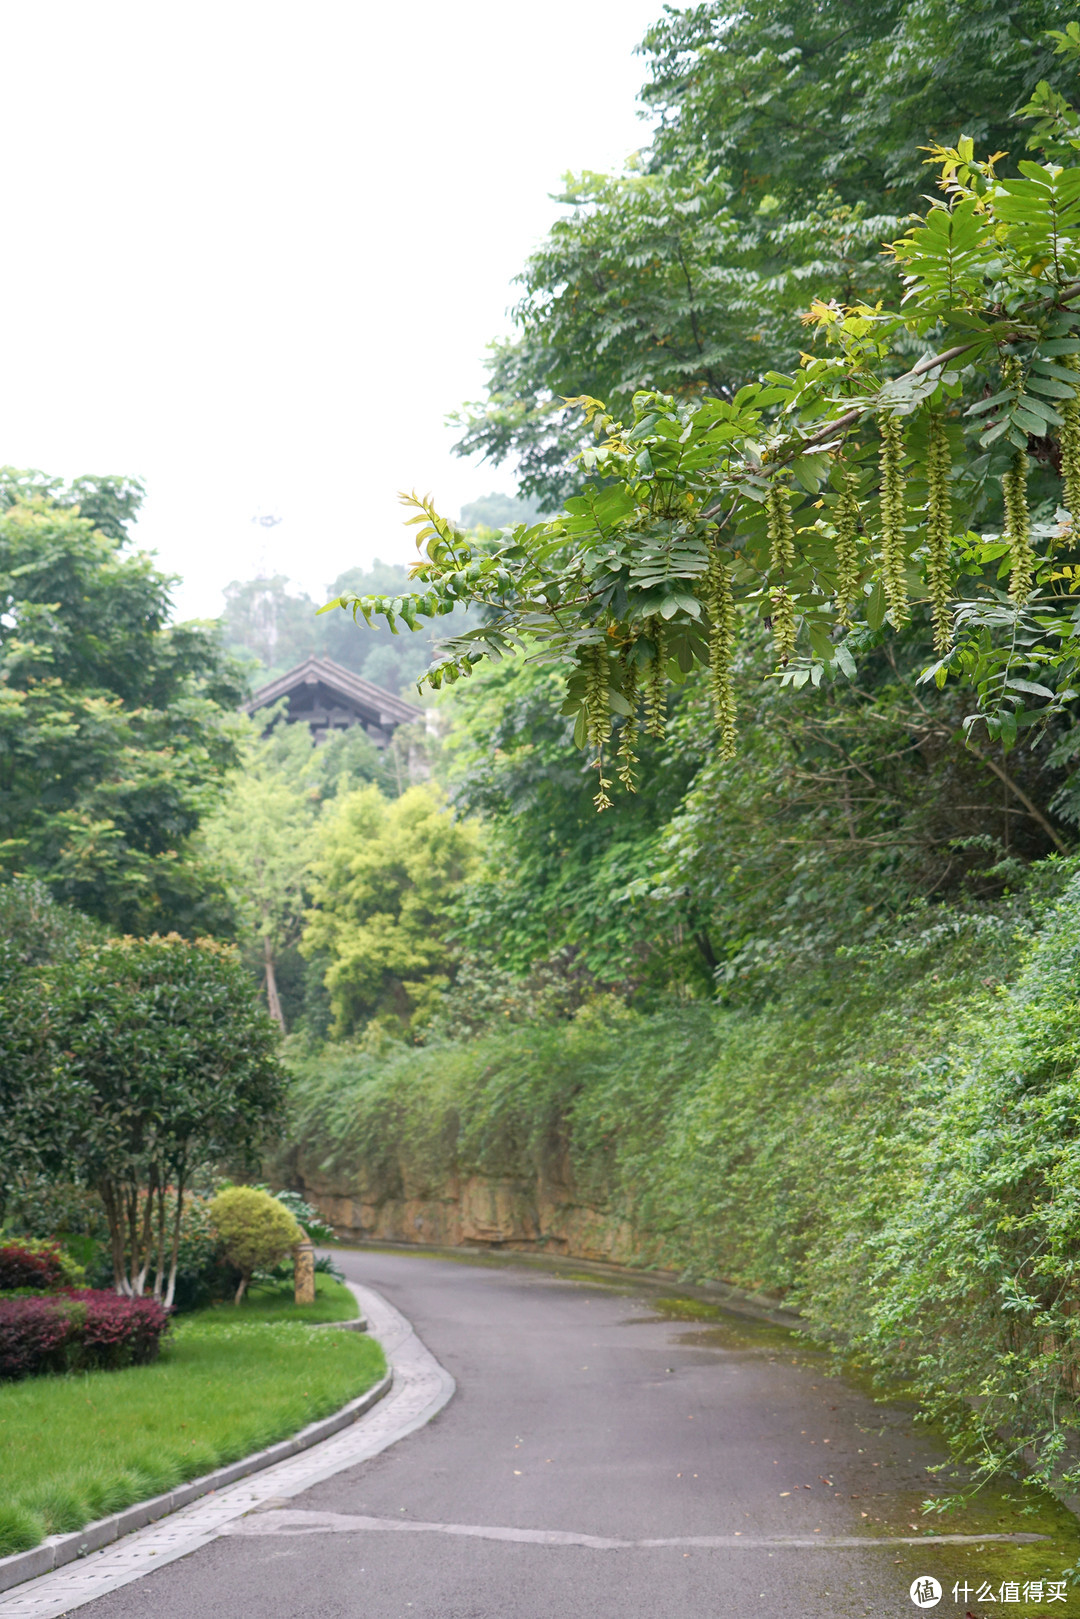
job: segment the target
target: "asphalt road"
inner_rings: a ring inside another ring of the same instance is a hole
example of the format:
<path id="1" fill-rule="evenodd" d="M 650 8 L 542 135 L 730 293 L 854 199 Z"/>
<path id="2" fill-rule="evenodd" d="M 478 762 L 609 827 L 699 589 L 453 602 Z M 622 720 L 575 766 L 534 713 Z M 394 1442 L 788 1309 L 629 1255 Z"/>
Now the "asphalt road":
<path id="1" fill-rule="evenodd" d="M 828 1536 L 899 1537 L 927 1530 L 916 1514 L 941 1450 L 911 1425 L 910 1411 L 885 1407 L 827 1373 L 823 1360 L 781 1331 L 730 1318 L 704 1325 L 657 1316 L 654 1294 L 512 1263 L 477 1263 L 371 1250 L 339 1254 L 349 1278 L 378 1289 L 412 1321 L 422 1340 L 457 1380 L 457 1394 L 432 1423 L 375 1458 L 292 1499 L 293 1509 L 508 1531 L 503 1537 L 377 1530 L 226 1537 L 79 1610 L 86 1619 L 444 1619 L 844 1619 L 915 1614 L 908 1587 L 917 1575 L 935 1574 L 947 1588 L 937 1614 L 1000 1612 L 951 1600 L 954 1578 L 1006 1567 L 1011 1547 L 826 1546 Z M 727 1536 L 728 1546 L 538 1543 L 512 1538 L 520 1530 L 556 1531 L 624 1542 Z M 1028 1520 L 981 1521 L 977 1531 L 1031 1529 Z M 737 1545 L 774 1536 L 773 1545 Z M 1065 1618 L 1071 1602 L 1048 1610 Z"/>

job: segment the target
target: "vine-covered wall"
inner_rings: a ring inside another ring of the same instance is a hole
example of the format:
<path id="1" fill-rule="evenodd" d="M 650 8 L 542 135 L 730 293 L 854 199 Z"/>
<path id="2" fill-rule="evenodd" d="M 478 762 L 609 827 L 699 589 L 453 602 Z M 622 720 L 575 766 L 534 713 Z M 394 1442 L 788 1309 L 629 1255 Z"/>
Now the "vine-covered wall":
<path id="1" fill-rule="evenodd" d="M 927 928 L 886 950 L 838 958 L 767 1005 L 717 1008 L 694 1002 L 650 1017 L 612 1010 L 586 1011 L 569 1023 L 511 1028 L 467 1043 L 448 1043 L 381 1058 L 342 1052 L 297 1065 L 292 1144 L 278 1171 L 318 1202 L 344 1236 L 441 1243 L 501 1243 L 629 1264 L 672 1267 L 780 1297 L 892 1376 L 906 1375 L 934 1410 L 988 1447 L 1004 1423 L 1049 1474 L 1060 1471 L 1080 1385 L 1080 1296 L 1073 1280 L 1080 1255 L 1080 881 L 1068 863 L 1055 863 L 1064 894 L 1024 915 L 927 915 Z M 961 1397 L 977 1386 L 986 1394 L 977 1417 L 959 1414 Z"/>

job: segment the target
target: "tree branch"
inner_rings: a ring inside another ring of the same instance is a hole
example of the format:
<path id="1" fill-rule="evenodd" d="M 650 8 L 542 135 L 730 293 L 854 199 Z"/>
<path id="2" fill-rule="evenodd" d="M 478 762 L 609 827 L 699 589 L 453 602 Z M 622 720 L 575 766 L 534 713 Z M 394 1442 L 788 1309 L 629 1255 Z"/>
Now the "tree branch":
<path id="1" fill-rule="evenodd" d="M 1044 831 L 1061 854 L 1067 855 L 1069 851 L 1068 847 L 1054 828 L 1029 797 L 996 761 L 968 743 L 968 750 L 993 772 L 1024 806 L 1029 815 Z"/>

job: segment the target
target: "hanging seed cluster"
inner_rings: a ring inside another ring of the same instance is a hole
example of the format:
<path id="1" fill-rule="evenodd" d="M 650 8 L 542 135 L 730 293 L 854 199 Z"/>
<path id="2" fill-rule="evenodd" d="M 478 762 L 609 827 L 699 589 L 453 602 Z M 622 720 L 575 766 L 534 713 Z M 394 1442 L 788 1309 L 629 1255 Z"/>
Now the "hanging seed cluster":
<path id="1" fill-rule="evenodd" d="M 1064 504 L 1070 515 L 1074 535 L 1080 531 L 1080 397 L 1074 395 L 1071 399 L 1061 402 L 1059 409 L 1064 424 L 1059 433 L 1061 457 L 1061 474 L 1064 486 Z M 1062 362 L 1067 369 L 1077 374 L 1077 386 L 1080 387 L 1080 355 L 1074 354 L 1062 357 Z"/>
<path id="2" fill-rule="evenodd" d="M 926 529 L 928 554 L 926 572 L 930 597 L 935 651 L 941 656 L 949 650 L 952 640 L 951 616 L 949 607 L 951 587 L 950 552 L 952 532 L 952 506 L 949 488 L 951 453 L 944 421 L 937 412 L 931 412 L 928 425 L 926 471 L 928 491 Z"/>
<path id="3" fill-rule="evenodd" d="M 710 685 L 715 717 L 719 732 L 719 754 L 722 759 L 729 760 L 736 756 L 736 705 L 732 675 L 735 639 L 735 611 L 730 572 L 714 548 L 710 554 L 704 594 L 710 622 Z"/>
<path id="4" fill-rule="evenodd" d="M 646 629 L 654 647 L 654 656 L 649 668 L 645 692 L 645 726 L 647 734 L 653 738 L 663 738 L 666 731 L 666 691 L 667 633 L 663 619 L 652 617 L 646 621 Z"/>
<path id="5" fill-rule="evenodd" d="M 881 482 L 880 499 L 882 582 L 890 621 L 898 629 L 910 619 L 906 574 L 905 519 L 904 434 L 903 423 L 899 417 L 883 414 L 877 418 L 881 437 L 880 460 Z"/>
<path id="6" fill-rule="evenodd" d="M 583 655 L 586 677 L 585 706 L 588 741 L 598 750 L 594 765 L 598 772 L 598 790 L 593 801 L 598 810 L 611 808 L 611 801 L 608 790 L 613 783 L 605 776 L 604 749 L 611 737 L 612 725 L 609 695 L 608 660 L 606 648 L 602 645 L 586 647 Z"/>
<path id="7" fill-rule="evenodd" d="M 898 629 L 911 619 L 907 580 L 908 526 L 904 419 L 883 412 L 876 418 L 880 436 L 878 488 L 863 496 L 864 475 L 855 464 L 840 462 L 839 493 L 828 524 L 816 526 L 832 537 L 835 570 L 834 623 L 849 630 L 862 595 L 867 559 L 864 502 L 878 496 L 880 575 L 889 620 Z M 585 733 L 595 752 L 598 787 L 593 803 L 601 810 L 612 806 L 604 752 L 612 740 L 612 691 L 620 692 L 628 708 L 619 731 L 615 774 L 626 791 L 635 792 L 639 727 L 654 739 L 665 736 L 670 632 L 663 618 L 651 616 L 623 644 L 615 664 L 607 641 L 581 649 L 580 658 L 585 677 Z M 949 430 L 943 412 L 931 408 L 926 417 L 925 569 L 935 653 L 944 657 L 952 646 L 952 577 L 953 511 Z M 713 545 L 696 594 L 707 612 L 710 691 L 722 760 L 735 758 L 737 711 L 733 677 L 737 625 L 732 563 Z M 777 469 L 764 500 L 770 559 L 767 588 L 775 653 L 781 667 L 795 657 L 799 624 L 793 582 L 798 564 L 791 490 L 786 473 Z M 1031 598 L 1036 565 L 1028 503 L 1029 457 L 1020 449 L 1003 475 L 1004 535 L 1009 547 L 1009 597 L 1019 607 Z M 1077 395 L 1056 402 L 1063 420 L 1058 436 L 1064 502 L 1075 534 L 1080 534 L 1080 354 L 1061 356 L 1061 364 L 1077 377 Z M 1023 397 L 1025 373 L 1019 357 L 1006 353 L 1001 360 L 1002 385 Z M 652 656 L 644 663 L 637 660 L 651 648 Z"/>
<path id="8" fill-rule="evenodd" d="M 766 501 L 767 530 L 770 543 L 770 570 L 776 581 L 770 587 L 771 614 L 774 643 L 778 661 L 783 666 L 795 654 L 797 634 L 795 606 L 787 587 L 787 580 L 794 569 L 796 561 L 790 490 L 786 482 L 779 478 L 772 481 Z"/>
<path id="9" fill-rule="evenodd" d="M 636 792 L 635 776 L 634 772 L 638 757 L 635 750 L 638 730 L 638 676 L 636 663 L 629 656 L 622 659 L 623 681 L 623 694 L 631 711 L 624 720 L 620 735 L 617 753 L 617 776 L 624 789 L 630 792 Z M 633 645 L 629 650 L 633 653 Z"/>
<path id="10" fill-rule="evenodd" d="M 844 475 L 843 487 L 834 512 L 836 572 L 836 617 L 839 625 L 847 630 L 852 624 L 851 609 L 859 596 L 860 574 L 858 551 L 859 528 L 861 515 L 858 494 L 860 480 L 857 472 L 850 468 Z"/>
<path id="11" fill-rule="evenodd" d="M 1030 520 L 1027 497 L 1029 459 L 1025 451 L 1017 450 L 1008 471 L 1001 477 L 1005 518 L 1005 537 L 1009 545 L 1010 565 L 1009 596 L 1017 606 L 1025 605 L 1031 594 L 1035 558 L 1030 537 Z M 1001 361 L 1001 376 L 1004 387 L 1015 389 L 1019 397 L 1023 390 L 1023 367 L 1017 355 L 1006 355 Z"/>

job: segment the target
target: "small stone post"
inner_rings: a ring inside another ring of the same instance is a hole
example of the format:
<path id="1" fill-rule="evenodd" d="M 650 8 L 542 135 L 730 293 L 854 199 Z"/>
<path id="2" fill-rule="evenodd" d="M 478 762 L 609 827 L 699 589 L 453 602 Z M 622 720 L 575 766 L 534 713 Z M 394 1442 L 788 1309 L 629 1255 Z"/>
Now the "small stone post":
<path id="1" fill-rule="evenodd" d="M 313 1304 L 315 1300 L 315 1276 L 313 1243 L 301 1226 L 302 1238 L 294 1251 L 294 1302 L 298 1305 Z"/>

